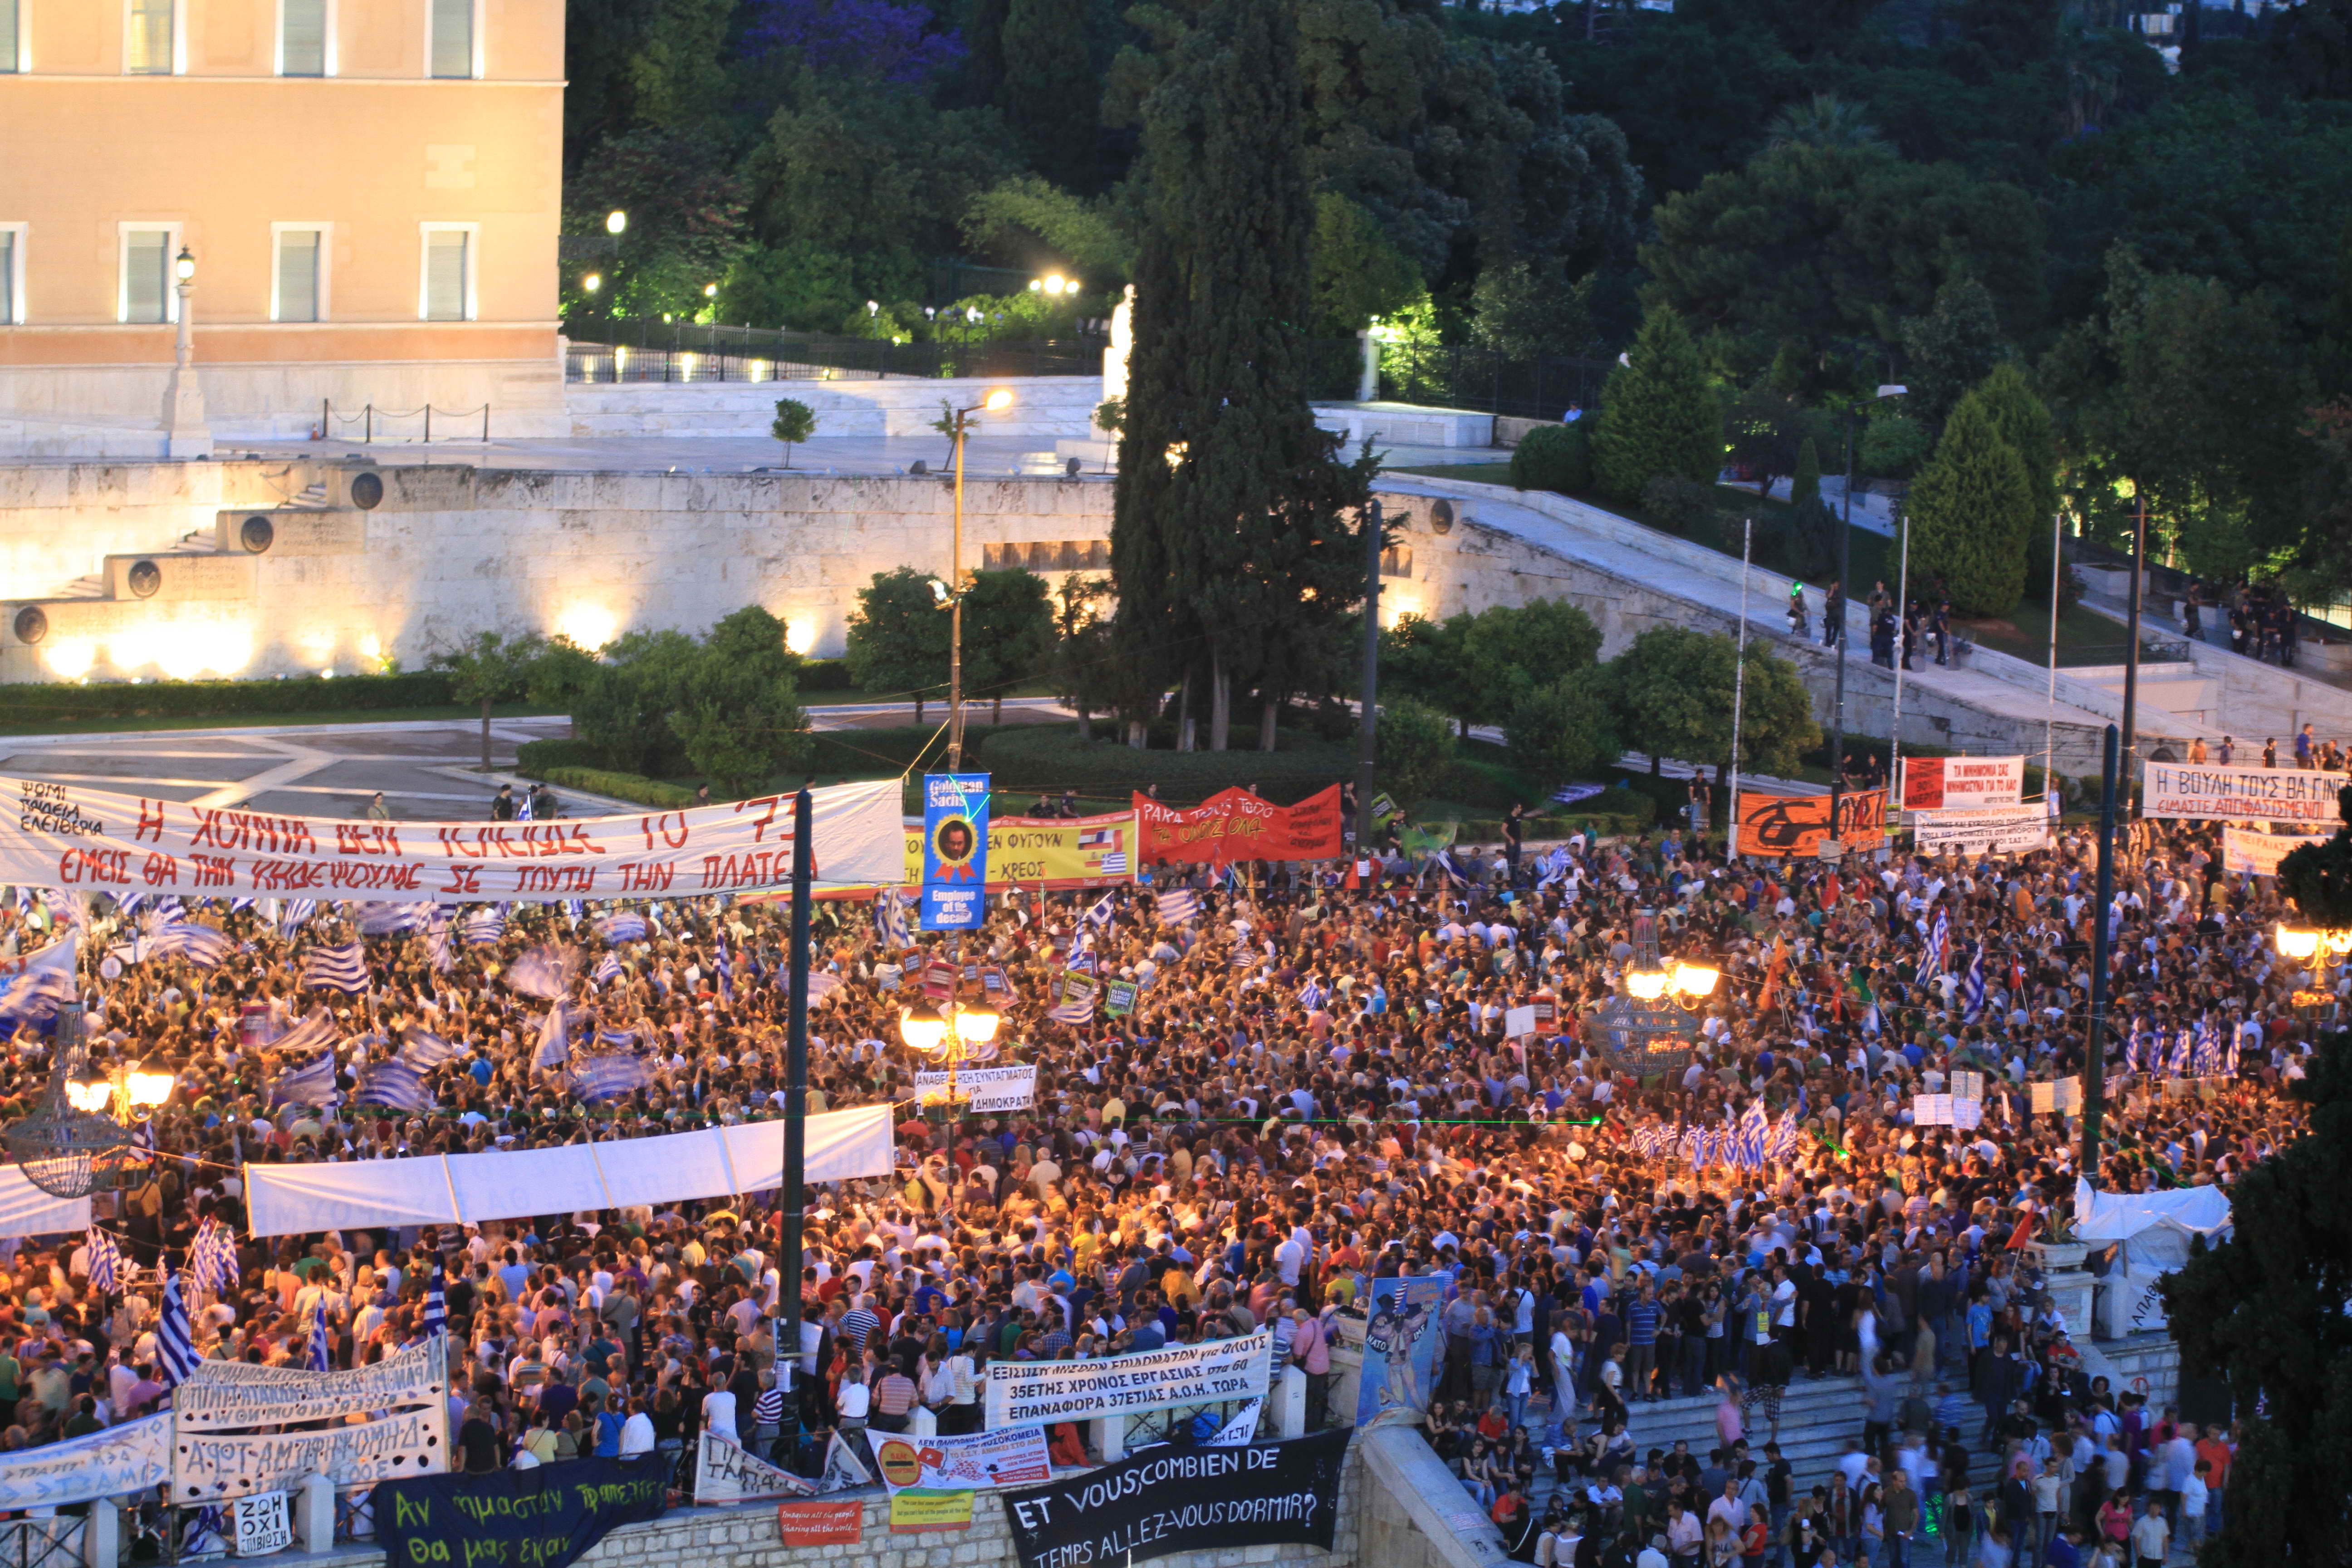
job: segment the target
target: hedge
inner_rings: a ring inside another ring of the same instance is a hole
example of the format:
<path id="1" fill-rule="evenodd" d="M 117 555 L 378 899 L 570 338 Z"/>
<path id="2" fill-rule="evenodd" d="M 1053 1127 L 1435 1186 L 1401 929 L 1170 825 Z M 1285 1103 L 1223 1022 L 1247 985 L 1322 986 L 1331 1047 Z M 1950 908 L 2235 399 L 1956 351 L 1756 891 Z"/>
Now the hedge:
<path id="1" fill-rule="evenodd" d="M 1107 725 L 1097 725 L 1097 739 L 1083 742 L 1074 725 L 1006 725 L 996 730 L 978 750 L 978 765 L 992 773 L 996 789 L 1027 790 L 1075 788 L 1096 795 L 1143 790 L 1156 783 L 1171 804 L 1194 802 L 1230 785 L 1255 784 L 1263 796 L 1287 805 L 1352 775 L 1354 758 L 1349 749 L 1294 734 L 1276 736 L 1283 748 L 1271 753 L 1253 750 L 1217 752 L 1137 751 L 1102 734 Z"/>
<path id="2" fill-rule="evenodd" d="M 551 769 L 595 769 L 596 763 L 592 750 L 583 742 L 566 738 L 539 740 L 522 742 L 517 748 L 517 770 L 529 777 L 544 778 Z"/>
<path id="3" fill-rule="evenodd" d="M 801 692 L 845 692 L 858 689 L 850 675 L 845 658 L 809 658 L 803 661 L 796 674 L 796 689 Z"/>
<path id="4" fill-rule="evenodd" d="M 821 731 L 814 733 L 814 750 L 807 771 L 826 782 L 841 777 L 870 777 L 908 771 L 920 759 L 925 768 L 935 771 L 944 768 L 946 740 L 941 722 L 913 725 Z M 968 719 L 965 731 L 965 753 L 968 762 L 977 755 L 985 739 L 994 732 L 994 726 L 971 723 Z"/>
<path id="5" fill-rule="evenodd" d="M 14 684 L 0 701 L 0 721 L 11 723 L 144 718 L 184 718 L 454 706 L 448 672 L 422 670 L 384 674 L 357 674 L 334 678 L 305 677 L 281 679 Z"/>
<path id="6" fill-rule="evenodd" d="M 695 791 L 636 774 L 584 767 L 557 766 L 546 768 L 543 776 L 549 783 L 614 798 L 666 809 L 687 807 L 695 804 Z"/>

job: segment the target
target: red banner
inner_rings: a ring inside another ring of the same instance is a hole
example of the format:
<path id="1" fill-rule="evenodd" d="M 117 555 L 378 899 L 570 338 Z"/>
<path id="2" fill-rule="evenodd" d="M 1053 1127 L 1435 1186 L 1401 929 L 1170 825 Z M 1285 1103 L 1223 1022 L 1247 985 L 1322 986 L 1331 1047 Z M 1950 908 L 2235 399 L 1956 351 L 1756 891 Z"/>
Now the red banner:
<path id="1" fill-rule="evenodd" d="M 1340 788 L 1335 784 L 1289 807 L 1276 805 L 1239 788 L 1227 788 L 1192 809 L 1176 809 L 1138 794 L 1132 798 L 1139 827 L 1140 858 L 1146 862 L 1223 863 L 1254 859 L 1283 861 L 1336 858 L 1342 854 Z"/>

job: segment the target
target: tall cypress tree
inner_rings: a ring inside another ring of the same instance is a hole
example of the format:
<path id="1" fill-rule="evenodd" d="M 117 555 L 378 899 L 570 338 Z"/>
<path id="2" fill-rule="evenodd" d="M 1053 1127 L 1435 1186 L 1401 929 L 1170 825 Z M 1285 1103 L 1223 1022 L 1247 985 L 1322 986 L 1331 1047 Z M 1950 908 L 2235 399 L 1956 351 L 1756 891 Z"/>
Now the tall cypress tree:
<path id="1" fill-rule="evenodd" d="M 1724 452 L 1721 405 L 1708 379 L 1705 359 L 1684 322 L 1672 310 L 1661 304 L 1649 310 L 1624 363 L 1610 373 L 1594 449 L 1594 472 L 1602 489 L 1621 501 L 1638 501 L 1650 479 L 1667 475 L 1711 484 L 1719 473 Z"/>
<path id="2" fill-rule="evenodd" d="M 1091 189 L 1095 183 L 1097 141 L 1102 88 L 1088 58 L 1087 0 L 1009 0 L 1000 38 L 1004 85 L 999 97 L 1009 124 L 1030 149 L 1034 165 L 1056 184 L 1067 188 Z"/>
<path id="3" fill-rule="evenodd" d="M 1362 594 L 1356 513 L 1369 495 L 1370 461 L 1338 462 L 1335 438 L 1317 429 L 1306 394 L 1313 206 L 1304 166 L 1304 125 L 1294 17 L 1286 0 L 1213 0 L 1144 108 L 1151 218 L 1138 271 L 1134 351 L 1113 527 L 1113 574 L 1121 597 L 1119 639 L 1129 659 L 1196 679 L 1208 701 L 1210 747 L 1224 746 L 1234 690 L 1257 687 L 1265 724 L 1283 696 L 1331 681 L 1340 621 Z"/>

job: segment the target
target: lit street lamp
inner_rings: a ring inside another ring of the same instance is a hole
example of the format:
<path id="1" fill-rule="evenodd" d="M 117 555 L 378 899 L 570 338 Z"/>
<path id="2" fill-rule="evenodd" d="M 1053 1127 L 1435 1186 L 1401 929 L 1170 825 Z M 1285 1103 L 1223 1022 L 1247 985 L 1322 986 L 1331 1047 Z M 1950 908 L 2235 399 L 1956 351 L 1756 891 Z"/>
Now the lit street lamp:
<path id="1" fill-rule="evenodd" d="M 606 233 L 616 237 L 625 231 L 627 225 L 627 216 L 625 211 L 614 210 L 608 214 L 605 222 Z"/>
<path id="2" fill-rule="evenodd" d="M 961 655 L 961 604 L 968 586 L 961 563 L 963 509 L 964 447 L 968 431 L 978 426 L 972 416 L 983 410 L 993 414 L 1012 405 L 1013 393 L 998 388 L 986 394 L 981 405 L 954 410 L 951 414 L 953 509 L 950 574 L 948 583 L 932 582 L 935 597 L 950 610 L 950 736 L 947 755 L 947 772 L 961 771 L 964 731 Z"/>
<path id="3" fill-rule="evenodd" d="M 1710 963 L 1689 959 L 1664 960 L 1659 951 L 1654 910 L 1636 910 L 1629 940 L 1634 952 L 1623 976 L 1624 990 L 1604 999 L 1591 1013 L 1601 1052 L 1613 1067 L 1638 1079 L 1678 1071 L 1688 1066 L 1696 1028 L 1694 1015 L 1719 982 L 1719 970 Z"/>
<path id="4" fill-rule="evenodd" d="M 969 1098 L 959 1091 L 958 1072 L 961 1063 L 976 1057 L 995 1039 L 1002 1019 L 1000 1012 L 983 1003 L 964 1005 L 950 995 L 944 1013 L 925 999 L 900 1012 L 899 1030 L 903 1041 L 911 1050 L 945 1063 L 948 1079 L 940 1102 L 946 1122 L 951 1129 L 957 1121 L 957 1100 Z M 950 1206 L 952 1210 L 956 1183 L 950 1181 Z M 950 1162 L 952 1173 L 952 1135 L 950 1140 Z"/>
<path id="5" fill-rule="evenodd" d="M 208 457 L 214 446 L 202 390 L 193 362 L 192 300 L 196 265 L 193 253 L 184 245 L 173 264 L 177 307 L 174 363 L 164 405 L 165 457 L 175 458 Z"/>

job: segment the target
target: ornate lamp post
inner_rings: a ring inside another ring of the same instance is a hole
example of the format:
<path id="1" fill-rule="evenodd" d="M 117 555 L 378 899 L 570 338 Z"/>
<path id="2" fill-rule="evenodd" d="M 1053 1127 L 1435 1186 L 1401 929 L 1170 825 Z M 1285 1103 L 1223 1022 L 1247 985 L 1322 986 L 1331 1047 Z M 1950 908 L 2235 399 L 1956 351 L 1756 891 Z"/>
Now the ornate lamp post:
<path id="1" fill-rule="evenodd" d="M 1659 952 L 1654 910 L 1641 910 L 1635 914 L 1630 938 L 1634 955 L 1623 977 L 1623 990 L 1605 999 L 1589 1014 L 1601 1054 L 1616 1069 L 1637 1079 L 1682 1071 L 1692 1059 L 1698 1005 L 1717 988 L 1720 972 L 1711 963 L 1683 959 L 1664 960 Z"/>
<path id="2" fill-rule="evenodd" d="M 134 1184 L 144 1170 L 128 1127 L 168 1100 L 175 1081 L 172 1070 L 154 1056 L 137 1065 L 101 1070 L 88 1061 L 83 1009 L 78 1003 L 59 1006 L 49 1084 L 33 1111 L 8 1130 L 7 1147 L 29 1181 L 55 1197 L 75 1199 Z"/>
<path id="3" fill-rule="evenodd" d="M 947 762 L 948 772 L 960 772 L 962 763 L 964 717 L 961 692 L 961 630 L 962 601 L 967 589 L 961 561 L 963 514 L 964 451 L 966 435 L 979 424 L 973 416 L 982 412 L 997 413 L 1011 405 L 1013 395 L 1006 389 L 990 391 L 980 405 L 952 410 L 950 422 L 953 446 L 953 509 L 950 574 L 948 583 L 932 580 L 934 595 L 950 610 L 950 723 Z"/>
<path id="4" fill-rule="evenodd" d="M 958 1071 L 963 1061 L 978 1058 L 993 1041 L 1002 1021 L 1000 1012 L 983 1003 L 966 1005 L 950 997 L 944 1011 L 923 1000 L 901 1013 L 899 1028 L 902 1039 L 911 1050 L 946 1064 L 947 1082 L 940 1101 L 946 1122 L 952 1127 L 957 1117 L 956 1103 L 970 1097 L 959 1090 Z M 954 1205 L 954 1186 L 950 1184 L 950 1209 Z"/>

